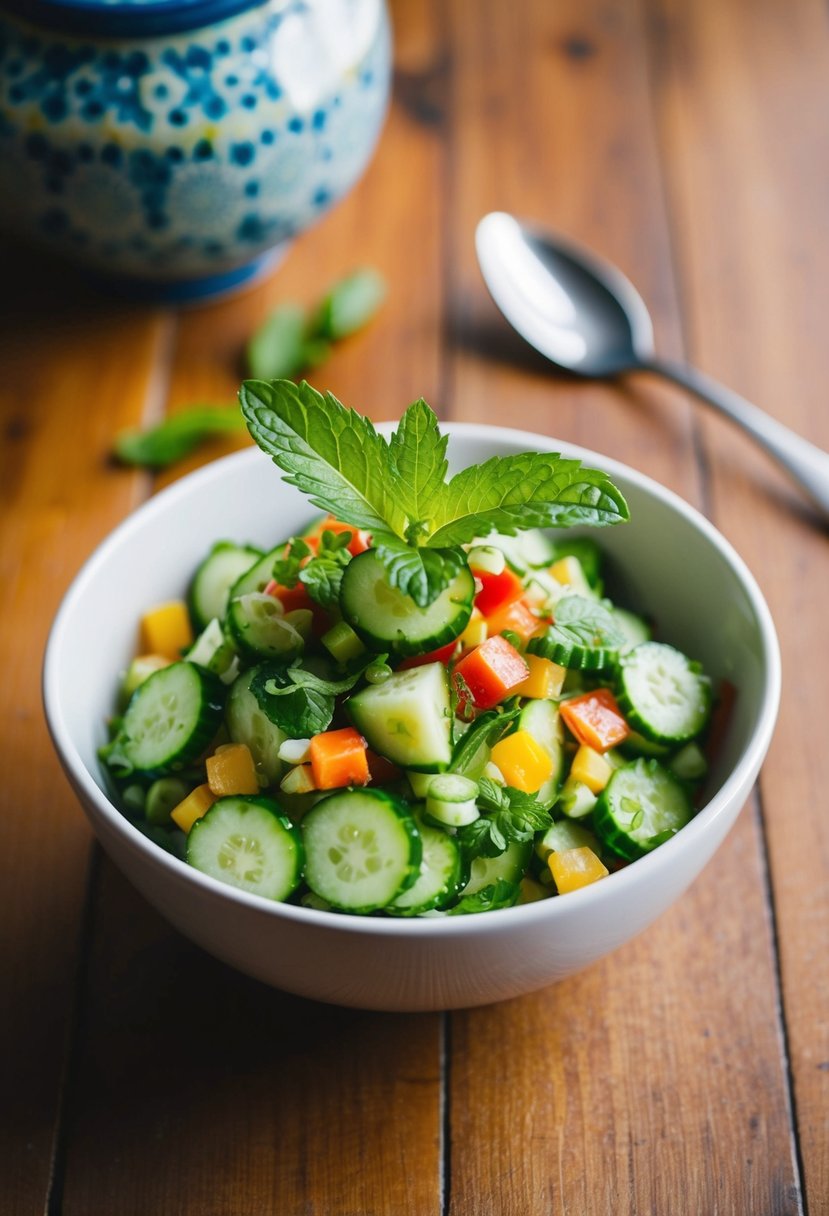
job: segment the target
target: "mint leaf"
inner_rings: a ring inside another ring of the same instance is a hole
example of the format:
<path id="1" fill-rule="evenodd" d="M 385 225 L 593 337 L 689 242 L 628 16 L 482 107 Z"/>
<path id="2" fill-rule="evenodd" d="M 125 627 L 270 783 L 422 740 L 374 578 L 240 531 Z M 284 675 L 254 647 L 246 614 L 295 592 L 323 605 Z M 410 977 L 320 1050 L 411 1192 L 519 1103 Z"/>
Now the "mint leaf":
<path id="1" fill-rule="evenodd" d="M 503 853 L 510 842 L 523 842 L 532 840 L 537 832 L 546 830 L 552 823 L 551 815 L 532 795 L 511 787 L 503 787 L 487 778 L 481 778 L 476 802 L 482 813 L 481 818 L 458 830 L 458 838 L 467 850 L 474 855 L 497 856 Z"/>
<path id="2" fill-rule="evenodd" d="M 409 520 L 407 539 L 416 540 L 417 528 L 428 524 L 439 509 L 446 489 L 447 462 L 446 457 L 448 437 L 440 435 L 436 415 L 422 398 L 408 407 L 389 442 L 389 449 L 397 499 Z M 408 535 L 413 530 L 416 536 Z"/>
<path id="3" fill-rule="evenodd" d="M 624 499 L 603 471 L 583 467 L 580 462 L 552 453 L 523 453 L 504 457 L 493 457 L 482 464 L 460 471 L 446 487 L 428 544 L 441 546 L 466 543 L 495 531 L 510 535 L 528 527 L 567 526 L 578 524 L 608 525 L 630 517 Z"/>
<path id="4" fill-rule="evenodd" d="M 554 607 L 555 621 L 542 636 L 530 639 L 528 651 L 564 665 L 597 670 L 613 660 L 624 640 L 610 611 L 599 601 L 576 595 L 565 595 Z"/>
<path id="5" fill-rule="evenodd" d="M 387 445 L 369 419 L 345 407 L 330 393 L 320 394 L 303 380 L 298 386 L 288 380 L 244 381 L 239 397 L 252 437 L 285 474 L 285 480 L 305 493 L 313 504 L 347 523 L 372 531 L 401 533 L 406 519 L 395 502 Z"/>
<path id="6" fill-rule="evenodd" d="M 448 910 L 447 915 L 457 915 L 479 913 L 507 907 L 514 906 L 520 896 L 520 887 L 516 884 L 511 883 L 500 877 L 495 883 L 487 886 L 472 894 L 465 896 L 454 906 Z"/>
<path id="7" fill-rule="evenodd" d="M 386 287 L 383 278 L 377 271 L 370 269 L 358 269 L 333 285 L 321 303 L 313 324 L 313 333 L 332 342 L 349 336 L 364 326 L 374 315 L 385 297 Z"/>
<path id="8" fill-rule="evenodd" d="M 295 587 L 298 581 L 303 560 L 311 556 L 311 549 L 301 537 L 293 537 L 290 542 L 283 558 L 276 560 L 273 567 L 272 576 L 277 583 L 289 589 Z"/>
<path id="9" fill-rule="evenodd" d="M 460 548 L 440 549 L 429 547 L 414 547 L 398 537 L 388 533 L 380 533 L 373 536 L 373 546 L 386 568 L 389 584 L 408 596 L 421 608 L 429 607 L 447 587 L 466 564 L 466 556 Z"/>
<path id="10" fill-rule="evenodd" d="M 337 534 L 324 530 L 318 552 L 301 570 L 298 576 L 299 581 L 306 587 L 311 598 L 323 607 L 328 609 L 337 608 L 344 569 L 352 558 L 347 547 L 351 540 L 352 534 L 348 532 Z"/>
<path id="11" fill-rule="evenodd" d="M 269 314 L 250 339 L 246 349 L 247 366 L 252 377 L 265 380 L 294 377 L 307 366 L 305 333 L 306 323 L 304 310 L 296 304 L 284 304 Z"/>
<path id="12" fill-rule="evenodd" d="M 236 407 L 224 406 L 197 405 L 186 408 L 150 429 L 123 431 L 116 437 L 113 450 L 116 457 L 121 463 L 155 469 L 163 468 L 183 458 L 207 440 L 219 435 L 240 430 L 245 425 Z"/>

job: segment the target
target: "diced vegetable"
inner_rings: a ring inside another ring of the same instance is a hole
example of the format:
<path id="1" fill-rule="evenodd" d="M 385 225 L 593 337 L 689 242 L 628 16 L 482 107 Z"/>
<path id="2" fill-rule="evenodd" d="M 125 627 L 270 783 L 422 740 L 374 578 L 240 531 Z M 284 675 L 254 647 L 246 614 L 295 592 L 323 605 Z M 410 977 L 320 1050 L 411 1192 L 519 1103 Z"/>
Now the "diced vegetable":
<path id="1" fill-rule="evenodd" d="M 475 569 L 475 574 L 481 586 L 475 597 L 475 606 L 486 618 L 513 601 L 521 597 L 524 589 L 522 579 L 508 568 L 503 568 L 500 573 L 492 573 L 479 568 Z"/>
<path id="2" fill-rule="evenodd" d="M 607 876 L 609 872 L 598 856 L 588 847 L 570 849 L 563 852 L 551 852 L 549 856 L 549 867 L 559 894 L 565 894 L 591 884 Z"/>
<path id="3" fill-rule="evenodd" d="M 525 680 L 513 688 L 513 695 L 536 699 L 549 699 L 559 696 L 566 674 L 566 669 L 549 660 L 536 655 L 524 655 L 529 672 Z"/>
<path id="4" fill-rule="evenodd" d="M 184 651 L 193 645 L 194 638 L 188 610 L 184 601 L 177 600 L 158 605 L 144 614 L 141 619 L 141 644 L 144 651 L 165 657 L 171 661 L 179 659 Z"/>
<path id="5" fill-rule="evenodd" d="M 532 637 L 545 630 L 546 626 L 535 614 L 523 599 L 517 599 L 498 609 L 486 618 L 488 632 L 490 636 L 508 632 L 513 633 L 519 637 L 524 645 Z"/>
<path id="6" fill-rule="evenodd" d="M 527 678 L 529 669 L 523 657 L 506 639 L 498 636 L 489 638 L 459 661 L 453 669 L 460 696 L 463 701 L 467 688 L 476 707 L 480 709 L 489 709 L 501 702 L 509 692 Z"/>
<path id="7" fill-rule="evenodd" d="M 598 794 L 604 789 L 613 773 L 614 769 L 601 753 L 586 745 L 581 745 L 572 761 L 570 775 L 573 779 L 586 785 L 594 794 Z"/>
<path id="8" fill-rule="evenodd" d="M 604 752 L 624 741 L 629 733 L 629 728 L 612 692 L 607 688 L 599 688 L 561 703 L 561 714 L 567 726 L 578 741 L 599 752 Z"/>
<path id="9" fill-rule="evenodd" d="M 192 790 L 170 813 L 170 817 L 177 826 L 186 833 L 189 833 L 195 822 L 206 814 L 217 798 L 206 782 Z"/>
<path id="10" fill-rule="evenodd" d="M 324 732 L 312 737 L 310 744 L 310 761 L 315 787 L 322 790 L 339 789 L 347 786 L 367 784 L 370 778 L 366 753 L 366 742 L 352 726 L 337 730 Z"/>
<path id="11" fill-rule="evenodd" d="M 259 793 L 260 788 L 251 752 L 244 743 L 233 743 L 219 748 L 205 761 L 208 781 L 211 791 L 218 797 L 234 795 L 251 795 Z"/>
<path id="12" fill-rule="evenodd" d="M 492 760 L 503 774 L 508 785 L 528 793 L 536 793 L 553 773 L 553 761 L 550 755 L 527 730 L 519 730 L 499 741 L 492 749 Z"/>

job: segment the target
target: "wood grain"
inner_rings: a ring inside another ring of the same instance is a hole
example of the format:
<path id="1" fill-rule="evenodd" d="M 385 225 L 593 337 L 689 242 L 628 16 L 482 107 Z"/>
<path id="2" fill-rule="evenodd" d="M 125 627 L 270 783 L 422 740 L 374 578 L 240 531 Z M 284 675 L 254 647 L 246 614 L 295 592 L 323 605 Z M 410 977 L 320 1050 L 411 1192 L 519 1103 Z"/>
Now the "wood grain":
<path id="1" fill-rule="evenodd" d="M 829 447 L 829 422 L 824 401 L 829 365 L 820 304 L 829 272 L 825 235 L 829 119 L 817 96 L 829 67 L 825 6 L 804 0 L 786 7 L 730 1 L 686 7 L 665 2 L 653 5 L 659 18 L 664 160 L 671 184 L 694 360 L 825 449 Z M 815 725 L 824 719 L 823 697 L 829 668 L 822 606 L 829 598 L 826 535 L 779 471 L 738 434 L 714 417 L 703 424 L 716 520 L 750 565 L 768 599 L 780 633 L 784 673 L 784 692 L 778 728 L 760 781 L 782 976 L 786 1038 L 794 1084 L 794 1105 L 809 1214 L 829 1211 L 829 827 L 825 810 L 829 754 L 815 743 Z"/>
<path id="2" fill-rule="evenodd" d="M 0 332 L 0 417 L 3 429 L 0 462 L 0 590 L 2 597 L 0 652 L 4 701 L 0 810 L 4 842 L 0 857 L 0 970 L 3 978 L 0 1005 L 0 1031 L 5 1047 L 0 1056 L 0 1170 L 4 1209 L 24 1213 L 43 1210 L 50 1184 L 65 1053 L 74 1004 L 90 837 L 80 810 L 63 777 L 49 742 L 40 706 L 39 676 L 48 629 L 64 589 L 94 546 L 136 501 L 137 477 L 109 467 L 108 450 L 113 428 L 138 423 L 147 397 L 148 377 L 164 325 L 157 315 L 105 303 L 68 271 L 62 275 L 32 256 L 4 250 L 4 291 Z"/>
<path id="3" fill-rule="evenodd" d="M 523 1001 L 453 1017 L 451 1061 L 451 1213 L 479 1213 L 482 1194 L 492 1194 L 492 1211 L 543 1213 L 797 1211 L 784 1067 L 779 1048 L 772 932 L 766 911 L 762 841 L 756 818 L 746 813 L 727 845 L 687 895 L 637 942 L 572 980 Z M 498 5 L 486 6 L 479 27 L 480 44 L 469 48 L 456 82 L 455 188 L 451 221 L 458 238 L 490 204 L 499 205 L 574 234 L 621 263 L 653 306 L 662 349 L 680 346 L 679 314 L 670 269 L 669 224 L 660 187 L 652 101 L 648 88 L 643 16 L 635 5 L 536 4 L 526 25 Z M 525 424 L 611 453 L 697 499 L 700 493 L 689 406 L 656 385 L 626 390 L 554 383 L 543 368 L 490 367 L 461 350 L 455 366 L 455 398 L 460 416 Z M 467 318 L 484 315 L 483 289 L 466 248 L 456 262 L 454 304 Z M 729 976 L 713 995 L 709 977 Z M 515 89 L 515 65 L 521 63 L 522 89 Z M 534 172 L 526 168 L 535 148 Z"/>

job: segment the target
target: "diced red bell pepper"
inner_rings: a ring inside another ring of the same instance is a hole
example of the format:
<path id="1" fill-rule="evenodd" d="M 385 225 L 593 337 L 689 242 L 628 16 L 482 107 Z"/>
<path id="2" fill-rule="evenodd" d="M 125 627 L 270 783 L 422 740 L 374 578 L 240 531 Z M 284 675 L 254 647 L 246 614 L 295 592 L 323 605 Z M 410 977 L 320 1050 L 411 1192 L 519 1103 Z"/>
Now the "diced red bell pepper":
<path id="1" fill-rule="evenodd" d="M 521 654 L 502 636 L 488 638 L 462 658 L 454 668 L 453 675 L 462 704 L 468 702 L 467 689 L 478 709 L 489 709 L 498 704 L 510 690 L 527 678 L 530 669 Z"/>
<path id="2" fill-rule="evenodd" d="M 312 630 L 315 636 L 321 636 L 330 626 L 330 618 L 323 608 L 311 598 L 304 584 L 298 582 L 292 589 L 278 583 L 272 579 L 264 588 L 264 593 L 279 599 L 282 604 L 285 613 L 300 609 L 310 610 L 312 614 Z"/>
<path id="3" fill-rule="evenodd" d="M 544 631 L 546 625 L 534 614 L 524 599 L 518 599 L 506 604 L 487 618 L 488 635 L 493 636 L 508 631 L 515 633 L 525 643 L 533 636 Z"/>
<path id="4" fill-rule="evenodd" d="M 435 662 L 448 663 L 454 655 L 457 645 L 456 639 L 444 646 L 425 654 L 409 657 L 400 662 L 397 669 L 402 670 Z"/>
<path id="5" fill-rule="evenodd" d="M 610 688 L 599 688 L 563 702 L 560 707 L 561 717 L 578 742 L 603 753 L 622 742 L 631 732 Z"/>
<path id="6" fill-rule="evenodd" d="M 486 618 L 503 606 L 521 597 L 524 589 L 521 579 L 507 567 L 500 574 L 483 571 L 474 571 L 475 576 L 482 586 L 475 598 L 475 605 Z"/>

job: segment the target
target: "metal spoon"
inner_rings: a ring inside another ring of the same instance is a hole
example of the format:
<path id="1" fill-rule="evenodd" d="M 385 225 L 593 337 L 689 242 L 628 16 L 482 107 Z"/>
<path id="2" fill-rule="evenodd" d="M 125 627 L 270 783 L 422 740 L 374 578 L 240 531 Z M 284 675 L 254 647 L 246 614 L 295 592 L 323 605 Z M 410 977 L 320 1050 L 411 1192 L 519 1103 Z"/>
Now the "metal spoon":
<path id="1" fill-rule="evenodd" d="M 829 455 L 799 436 L 732 391 L 689 366 L 655 357 L 651 319 L 643 300 L 620 271 L 568 241 L 526 226 L 507 213 L 491 212 L 479 222 L 476 232 L 476 250 L 483 277 L 495 302 L 511 325 L 537 350 L 563 369 L 590 378 L 612 377 L 630 371 L 653 371 L 688 389 L 744 429 L 782 465 L 829 520 Z"/>

